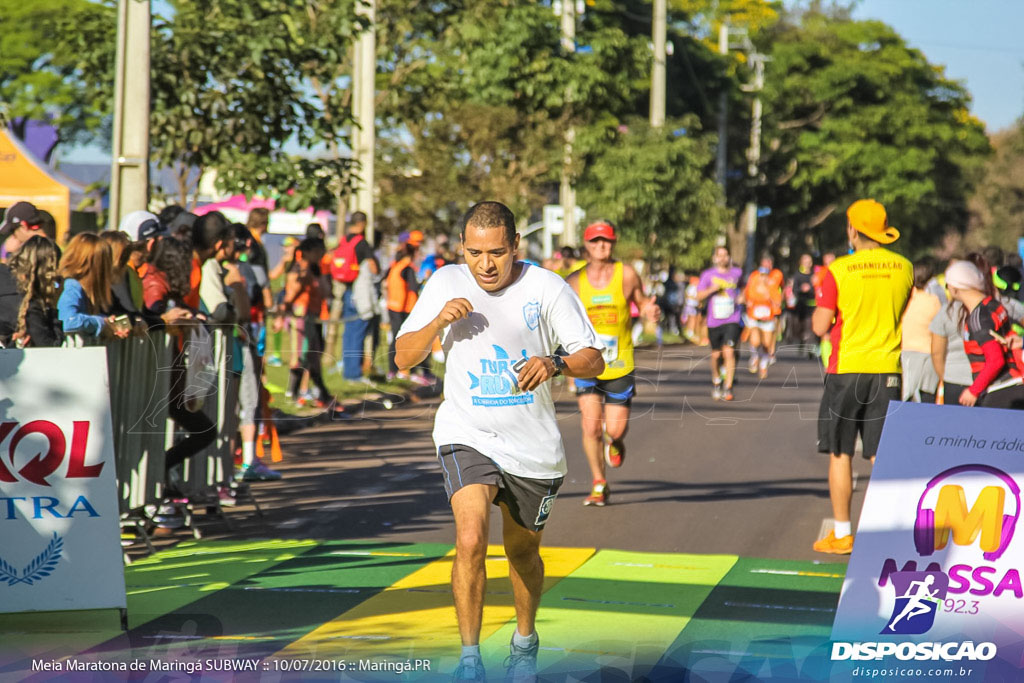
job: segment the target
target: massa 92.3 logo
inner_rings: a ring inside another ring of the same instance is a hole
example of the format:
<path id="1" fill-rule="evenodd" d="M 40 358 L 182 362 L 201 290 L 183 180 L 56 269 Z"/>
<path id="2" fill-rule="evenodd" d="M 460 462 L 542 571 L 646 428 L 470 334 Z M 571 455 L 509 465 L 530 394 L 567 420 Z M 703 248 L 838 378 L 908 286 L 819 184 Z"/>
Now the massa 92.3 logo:
<path id="1" fill-rule="evenodd" d="M 930 480 L 919 499 L 914 528 L 914 544 L 919 555 L 927 556 L 946 547 L 951 535 L 954 545 L 969 546 L 977 540 L 986 560 L 995 561 L 1001 557 L 1011 543 L 1021 511 L 1020 488 L 1006 472 L 987 465 L 971 464 L 947 469 Z M 966 492 L 963 484 L 968 482 L 959 475 L 980 475 L 993 481 L 978 492 L 972 505 L 968 506 Z M 1007 514 L 1008 497 L 1013 497 L 1014 512 Z M 937 490 L 937 495 L 930 498 L 935 501 L 932 508 L 926 505 L 932 490 Z M 960 483 L 950 482 L 955 477 Z"/>
<path id="2" fill-rule="evenodd" d="M 933 626 L 935 617 L 948 591 L 948 576 L 942 572 L 908 572 L 895 572 L 890 575 L 891 584 L 894 588 L 896 598 L 893 612 L 886 626 L 880 633 L 885 634 L 923 634 Z"/>

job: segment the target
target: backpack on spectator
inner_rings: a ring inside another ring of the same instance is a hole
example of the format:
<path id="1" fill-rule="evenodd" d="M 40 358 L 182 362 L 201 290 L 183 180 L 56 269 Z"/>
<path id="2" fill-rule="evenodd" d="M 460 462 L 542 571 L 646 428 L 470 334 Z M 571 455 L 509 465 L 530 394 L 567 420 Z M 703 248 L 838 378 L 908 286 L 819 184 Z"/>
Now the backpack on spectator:
<path id="1" fill-rule="evenodd" d="M 344 283 L 353 283 L 357 277 L 359 272 L 359 265 L 356 253 L 356 246 L 363 239 L 363 235 L 355 235 L 350 239 L 342 238 L 338 246 L 332 254 L 331 275 L 334 280 Z"/>

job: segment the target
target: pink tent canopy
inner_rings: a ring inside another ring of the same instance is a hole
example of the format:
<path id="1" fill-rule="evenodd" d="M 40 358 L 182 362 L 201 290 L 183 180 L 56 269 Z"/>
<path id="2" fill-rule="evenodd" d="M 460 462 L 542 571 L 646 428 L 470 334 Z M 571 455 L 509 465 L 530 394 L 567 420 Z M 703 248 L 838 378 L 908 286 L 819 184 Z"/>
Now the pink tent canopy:
<path id="1" fill-rule="evenodd" d="M 198 216 L 215 211 L 221 211 L 229 220 L 244 223 L 248 216 L 249 211 L 255 208 L 264 208 L 270 211 L 269 233 L 303 235 L 306 225 L 313 222 L 319 223 L 326 233 L 330 235 L 330 223 L 335 215 L 326 211 L 314 211 L 312 207 L 298 212 L 289 212 L 276 209 L 276 200 L 272 199 L 256 197 L 248 199 L 243 195 L 239 194 L 222 201 L 198 207 L 192 211 Z"/>

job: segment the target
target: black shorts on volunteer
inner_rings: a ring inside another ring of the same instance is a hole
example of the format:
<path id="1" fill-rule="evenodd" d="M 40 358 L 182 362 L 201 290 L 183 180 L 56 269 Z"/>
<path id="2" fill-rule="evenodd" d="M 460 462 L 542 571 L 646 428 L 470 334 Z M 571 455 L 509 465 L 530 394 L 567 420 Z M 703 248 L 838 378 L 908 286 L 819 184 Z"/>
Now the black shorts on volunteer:
<path id="1" fill-rule="evenodd" d="M 518 525 L 531 531 L 541 531 L 547 522 L 559 489 L 563 482 L 563 477 L 549 480 L 520 477 L 505 472 L 492 460 L 469 446 L 453 444 L 441 446 L 438 450 L 438 458 L 442 467 L 445 488 L 449 501 L 458 490 L 470 484 L 481 484 L 498 486 L 498 492 L 493 502 L 495 506 L 504 503 L 513 519 Z"/>
<path id="2" fill-rule="evenodd" d="M 603 380 L 599 379 L 589 379 L 575 378 L 576 395 L 596 394 L 602 397 L 606 405 L 623 405 L 629 407 L 636 392 L 635 374 L 631 372 L 623 377 Z"/>
<path id="3" fill-rule="evenodd" d="M 902 383 L 900 374 L 848 373 L 826 375 L 824 391 L 819 411 L 818 436 L 818 451 L 824 453 L 853 455 L 859 432 L 863 445 L 862 456 L 867 459 L 876 456 L 883 427 L 888 411 L 889 402 L 901 400 Z"/>
<path id="4" fill-rule="evenodd" d="M 740 325 L 737 323 L 729 323 L 718 326 L 708 328 L 708 338 L 712 351 L 719 351 L 723 346 L 736 347 L 739 341 L 741 333 Z"/>

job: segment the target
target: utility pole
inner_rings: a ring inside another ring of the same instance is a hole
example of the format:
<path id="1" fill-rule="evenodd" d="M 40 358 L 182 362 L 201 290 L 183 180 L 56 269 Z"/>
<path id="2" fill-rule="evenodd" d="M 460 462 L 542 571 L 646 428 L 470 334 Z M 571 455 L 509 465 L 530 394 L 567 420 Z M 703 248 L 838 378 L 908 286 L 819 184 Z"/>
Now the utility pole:
<path id="1" fill-rule="evenodd" d="M 150 42 L 151 11 L 150 0 L 120 0 L 118 6 L 118 27 L 116 53 L 112 160 L 108 220 L 108 228 L 117 229 L 122 217 L 133 211 L 146 209 L 148 205 L 149 187 Z M 131 68 L 126 67 L 129 54 L 131 58 Z"/>
<path id="2" fill-rule="evenodd" d="M 666 0 L 654 0 L 653 7 L 652 38 L 654 55 L 653 59 L 650 104 L 650 125 L 655 128 L 660 127 L 664 124 L 666 107 L 666 47 L 667 19 Z"/>
<path id="3" fill-rule="evenodd" d="M 727 183 L 727 137 L 728 131 L 727 118 L 728 94 L 724 89 L 719 98 L 718 138 L 719 138 L 716 161 L 716 179 L 722 190 L 723 199 L 726 195 Z M 724 56 L 729 53 L 729 29 L 728 24 L 723 22 L 719 30 L 719 53 Z"/>
<path id="4" fill-rule="evenodd" d="M 368 216 L 365 237 L 368 242 L 373 243 L 375 228 L 374 194 L 375 182 L 375 81 L 376 71 L 375 0 L 357 4 L 357 12 L 369 22 L 367 28 L 359 34 L 354 50 L 353 71 L 353 109 L 352 148 L 359 166 L 360 184 L 351 199 L 350 211 L 363 211 Z M 343 223 L 345 216 L 339 216 L 338 221 Z"/>
<path id="5" fill-rule="evenodd" d="M 748 56 L 754 69 L 754 79 L 751 85 L 743 89 L 753 93 L 750 145 L 747 153 L 748 165 L 748 176 L 756 183 L 759 176 L 759 165 L 761 148 L 762 104 L 759 92 L 763 91 L 766 56 L 759 53 L 755 53 Z M 747 202 L 745 209 L 746 261 L 746 268 L 749 273 L 753 270 L 755 263 L 755 241 L 758 215 L 758 208 L 756 200 Z"/>
<path id="6" fill-rule="evenodd" d="M 570 126 L 566 131 L 559 196 L 563 214 L 563 228 L 561 239 L 561 246 L 577 246 L 576 206 L 576 194 L 572 179 L 572 161 L 575 130 Z M 576 23 L 575 0 L 561 0 L 561 16 L 562 48 L 571 55 L 576 52 L 575 41 Z M 573 94 L 570 87 L 566 94 L 567 108 L 571 108 Z"/>

